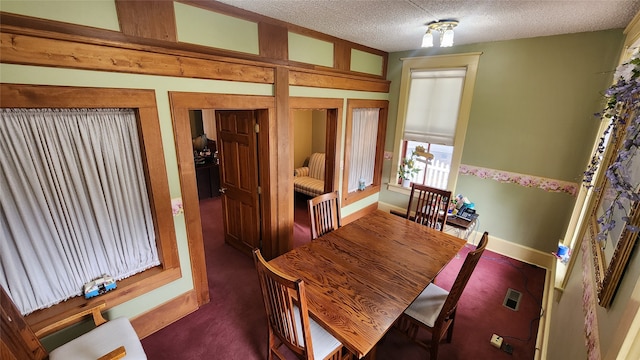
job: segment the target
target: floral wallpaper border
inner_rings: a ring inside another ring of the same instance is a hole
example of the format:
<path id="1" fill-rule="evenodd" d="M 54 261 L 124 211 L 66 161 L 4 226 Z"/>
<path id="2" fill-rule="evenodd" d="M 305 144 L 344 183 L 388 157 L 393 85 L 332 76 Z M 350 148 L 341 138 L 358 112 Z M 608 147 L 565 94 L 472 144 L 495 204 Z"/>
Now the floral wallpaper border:
<path id="1" fill-rule="evenodd" d="M 461 164 L 459 170 L 459 174 L 464 175 L 470 175 L 485 179 L 495 180 L 504 183 L 511 183 L 526 187 L 537 188 L 550 192 L 562 192 L 570 195 L 575 196 L 578 188 L 579 188 L 579 184 L 575 183 L 535 176 L 480 167 Z"/>
<path id="2" fill-rule="evenodd" d="M 177 216 L 183 213 L 184 213 L 182 198 L 178 198 L 172 198 L 171 200 L 172 208 L 172 212 L 173 216 Z"/>

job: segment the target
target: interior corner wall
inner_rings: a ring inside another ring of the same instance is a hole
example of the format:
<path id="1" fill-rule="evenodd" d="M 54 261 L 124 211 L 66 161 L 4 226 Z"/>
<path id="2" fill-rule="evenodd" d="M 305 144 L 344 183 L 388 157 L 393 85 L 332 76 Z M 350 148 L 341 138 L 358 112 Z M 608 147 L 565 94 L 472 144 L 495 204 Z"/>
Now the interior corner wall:
<path id="1" fill-rule="evenodd" d="M 585 317 L 583 309 L 583 270 L 585 270 L 581 252 L 577 247 L 571 255 L 576 259 L 571 273 L 567 275 L 569 279 L 559 301 L 553 303 L 549 318 L 550 326 L 547 346 L 547 360 L 582 359 L 587 359 L 587 349 L 585 345 L 584 324 Z M 587 266 L 591 266 L 588 262 Z"/>
<path id="2" fill-rule="evenodd" d="M 301 167 L 312 152 L 312 140 L 313 136 L 312 115 L 312 110 L 296 110 L 293 112 L 294 116 L 293 120 L 294 134 L 293 138 L 294 146 L 294 168 Z"/>
<path id="3" fill-rule="evenodd" d="M 311 152 L 313 153 L 317 152 L 324 153 L 326 152 L 326 140 L 327 110 L 312 110 L 312 147 Z"/>
<path id="4" fill-rule="evenodd" d="M 620 359 L 619 354 L 623 342 L 629 335 L 634 336 L 628 332 L 637 316 L 640 295 L 637 290 L 640 285 L 640 253 L 638 249 L 634 249 L 611 306 L 607 309 L 603 308 L 596 304 L 592 304 L 593 318 L 585 315 L 585 279 L 591 283 L 595 291 L 595 282 L 590 251 L 586 256 L 588 263 L 583 262 L 582 249 L 576 248 L 571 256 L 575 258 L 575 263 L 571 272 L 567 275 L 569 279 L 558 301 L 554 302 L 550 317 L 551 321 L 547 356 L 547 360 L 578 359 L 587 359 L 586 334 L 587 328 L 593 331 L 598 340 L 598 349 L 593 351 L 603 359 Z M 591 295 L 597 303 L 597 295 L 594 291 Z M 585 325 L 586 321 L 592 322 L 590 326 Z M 581 241 L 589 241 L 587 237 Z"/>
<path id="5" fill-rule="evenodd" d="M 602 106 L 602 91 L 609 86 L 623 42 L 622 29 L 456 46 L 449 48 L 432 48 L 389 54 L 388 79 L 391 80 L 389 118 L 385 150 L 392 151 L 396 121 L 402 64 L 401 58 L 461 53 L 481 52 L 469 121 L 461 163 L 487 171 L 508 172 L 537 177 L 544 180 L 568 182 L 580 186 L 582 173 L 586 166 L 599 124 L 594 115 Z M 554 251 L 565 232 L 576 197 L 564 192 L 557 192 L 471 175 L 459 175 L 457 189 L 450 189 L 456 194 L 463 194 L 475 203 L 480 219 L 481 231 L 488 231 L 503 239 L 544 252 Z M 379 201 L 405 208 L 409 197 L 383 188 Z M 397 166 L 386 159 L 382 177 L 388 179 Z"/>

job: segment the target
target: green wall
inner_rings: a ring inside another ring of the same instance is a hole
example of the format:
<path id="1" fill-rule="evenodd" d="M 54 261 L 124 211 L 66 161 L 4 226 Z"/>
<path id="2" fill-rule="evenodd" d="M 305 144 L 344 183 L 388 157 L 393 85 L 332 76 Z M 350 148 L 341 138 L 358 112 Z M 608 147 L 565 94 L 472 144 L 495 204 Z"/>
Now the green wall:
<path id="1" fill-rule="evenodd" d="M 54 1 L 46 0 L 0 0 L 0 11 L 47 19 L 64 22 L 116 31 L 120 30 L 115 3 L 115 0 L 58 0 Z"/>
<path id="2" fill-rule="evenodd" d="M 103 71 L 92 71 L 36 66 L 30 66 L 0 63 L 0 80 L 4 83 L 89 87 L 150 89 L 155 91 L 157 107 L 171 198 L 181 198 L 182 192 L 180 184 L 168 93 L 172 91 L 273 96 L 273 85 L 231 81 L 224 81 L 118 73 Z M 144 313 L 188 291 L 193 288 L 185 219 L 181 213 L 173 218 L 182 277 L 179 279 L 113 308 L 107 311 L 107 319 L 122 316 L 132 318 Z M 387 98 L 387 94 L 357 91 L 291 86 L 290 96 L 342 99 L 345 107 L 348 98 L 383 100 Z M 20 14 L 47 17 L 45 13 L 33 13 L 38 9 L 37 2 L 30 1 L 18 2 L 0 0 L 1 9 Z M 78 335 L 83 326 L 78 326 L 52 335 L 44 340 L 45 347 L 51 349 Z M 343 209 L 343 217 L 377 200 L 377 194 Z M 64 21 L 81 24 L 88 19 L 75 12 L 71 12 L 72 16 Z M 342 114 L 342 137 L 338 142 L 340 149 L 337 154 L 343 158 L 345 114 Z M 203 43 L 207 37 L 216 35 L 201 33 L 202 39 L 192 39 L 194 43 Z M 59 3 L 62 8 L 73 8 L 74 1 Z M 331 58 L 333 49 L 331 47 L 324 56 Z M 101 5 L 113 5 L 113 1 L 102 1 Z M 245 30 L 252 35 L 253 30 L 249 27 Z"/>
<path id="3" fill-rule="evenodd" d="M 402 62 L 400 58 L 458 53 L 481 52 L 472 105 L 462 159 L 462 164 L 571 182 L 580 183 L 583 171 L 589 158 L 599 124 L 594 115 L 601 107 L 601 93 L 610 83 L 623 43 L 622 29 L 605 31 L 455 46 L 451 48 L 435 48 L 393 53 L 389 56 L 388 78 L 391 82 L 389 119 L 385 150 L 393 151 Z M 455 194 L 462 193 L 474 202 L 480 215 L 480 231 L 489 231 L 491 235 L 545 252 L 553 251 L 564 235 L 576 197 L 563 193 L 557 193 L 460 174 Z M 380 201 L 405 208 L 408 197 L 385 189 L 380 193 Z M 383 177 L 387 179 L 396 167 L 386 160 Z"/>

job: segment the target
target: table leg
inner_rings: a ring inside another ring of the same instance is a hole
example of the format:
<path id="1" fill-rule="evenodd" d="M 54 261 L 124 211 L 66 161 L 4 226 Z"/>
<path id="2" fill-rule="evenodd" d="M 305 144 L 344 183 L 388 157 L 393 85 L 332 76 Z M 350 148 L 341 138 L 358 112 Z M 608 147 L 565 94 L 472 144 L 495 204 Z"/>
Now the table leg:
<path id="1" fill-rule="evenodd" d="M 375 360 L 376 358 L 377 349 L 377 345 L 373 347 L 370 352 L 365 355 L 362 359 L 367 360 Z"/>

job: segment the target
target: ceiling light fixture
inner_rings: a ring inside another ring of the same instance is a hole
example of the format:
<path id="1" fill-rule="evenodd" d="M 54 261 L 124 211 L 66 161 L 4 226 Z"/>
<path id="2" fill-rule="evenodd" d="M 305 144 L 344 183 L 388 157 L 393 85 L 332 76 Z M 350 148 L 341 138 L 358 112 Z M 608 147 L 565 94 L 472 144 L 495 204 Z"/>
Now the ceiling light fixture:
<path id="1" fill-rule="evenodd" d="M 453 30 L 458 24 L 458 21 L 454 20 L 441 20 L 437 21 L 434 21 L 427 24 L 427 30 L 423 38 L 422 43 L 422 47 L 433 47 L 433 32 L 437 30 L 440 34 L 440 47 L 449 47 L 453 46 L 454 33 Z"/>

